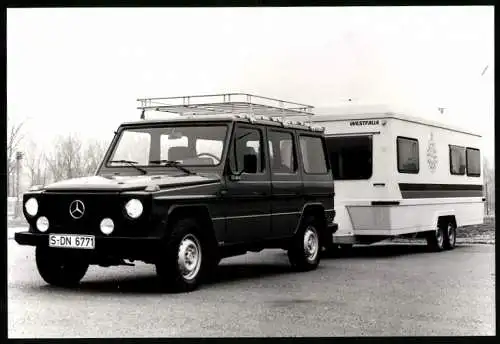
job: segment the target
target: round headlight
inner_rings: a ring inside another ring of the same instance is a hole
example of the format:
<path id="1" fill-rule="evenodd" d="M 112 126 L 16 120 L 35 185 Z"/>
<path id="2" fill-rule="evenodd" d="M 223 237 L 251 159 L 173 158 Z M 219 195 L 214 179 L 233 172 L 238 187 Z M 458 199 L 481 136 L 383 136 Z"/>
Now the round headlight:
<path id="1" fill-rule="evenodd" d="M 30 216 L 34 216 L 37 214 L 38 210 L 38 203 L 36 199 L 35 198 L 31 198 L 26 201 L 25 206 L 26 211 Z"/>
<path id="2" fill-rule="evenodd" d="M 49 220 L 46 218 L 48 217 L 41 216 L 36 222 L 36 226 L 39 231 L 41 232 L 45 232 L 48 230 L 49 226 Z"/>
<path id="3" fill-rule="evenodd" d="M 101 221 L 100 225 L 100 229 L 103 234 L 108 235 L 112 233 L 114 229 L 114 224 L 111 218 L 105 218 Z"/>
<path id="4" fill-rule="evenodd" d="M 128 215 L 130 217 L 134 219 L 139 218 L 143 211 L 143 206 L 141 201 L 137 199 L 131 199 L 126 203 L 125 208 Z"/>

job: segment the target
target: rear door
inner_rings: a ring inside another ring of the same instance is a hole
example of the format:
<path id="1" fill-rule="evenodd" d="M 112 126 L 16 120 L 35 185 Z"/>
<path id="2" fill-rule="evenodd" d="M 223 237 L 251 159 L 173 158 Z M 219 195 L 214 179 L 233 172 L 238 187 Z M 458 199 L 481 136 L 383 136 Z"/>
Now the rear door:
<path id="1" fill-rule="evenodd" d="M 293 130 L 267 128 L 269 166 L 271 171 L 272 195 L 271 206 L 272 214 L 271 221 L 273 237 L 281 237 L 290 235 L 296 227 L 299 220 L 304 201 L 303 186 L 298 167 L 296 144 Z"/>

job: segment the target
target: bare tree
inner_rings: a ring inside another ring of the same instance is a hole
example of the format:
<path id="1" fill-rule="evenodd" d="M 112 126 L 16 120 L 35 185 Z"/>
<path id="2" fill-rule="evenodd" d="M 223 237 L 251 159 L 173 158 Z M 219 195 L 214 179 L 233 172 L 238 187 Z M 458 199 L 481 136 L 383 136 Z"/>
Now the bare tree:
<path id="1" fill-rule="evenodd" d="M 494 168 L 487 158 L 483 158 L 483 180 L 485 189 L 486 205 L 486 213 L 489 214 L 495 211 L 495 173 Z"/>
<path id="2" fill-rule="evenodd" d="M 13 190 L 14 183 L 14 175 L 16 163 L 15 158 L 21 142 L 23 140 L 24 136 L 22 129 L 24 122 L 12 122 L 8 116 L 7 121 L 7 135 L 8 133 L 7 142 L 7 163 L 8 185 L 8 193 L 13 196 L 14 192 Z"/>
<path id="3" fill-rule="evenodd" d="M 45 154 L 40 150 L 35 142 L 30 139 L 26 146 L 25 152 L 25 156 L 24 161 L 30 181 L 31 185 L 42 185 L 46 184 L 47 180 L 47 167 Z"/>
<path id="4" fill-rule="evenodd" d="M 53 151 L 46 155 L 46 161 L 53 181 L 58 181 L 60 180 L 78 177 L 83 175 L 82 152 L 81 153 L 82 143 L 79 137 L 73 134 L 69 134 L 66 136 L 61 136 L 56 139 Z"/>
<path id="5" fill-rule="evenodd" d="M 91 140 L 93 141 L 89 141 L 84 152 L 83 157 L 83 163 L 84 169 L 83 171 L 84 175 L 93 175 L 96 171 L 106 151 L 107 146 L 107 142 L 103 141 L 95 141 Z"/>
<path id="6" fill-rule="evenodd" d="M 89 140 L 85 145 L 77 135 L 70 134 L 66 136 L 61 136 L 56 139 L 53 150 L 46 155 L 45 159 L 50 177 L 50 181 L 59 181 L 65 179 L 91 175 L 95 172 L 105 152 L 107 145 L 106 141 Z"/>

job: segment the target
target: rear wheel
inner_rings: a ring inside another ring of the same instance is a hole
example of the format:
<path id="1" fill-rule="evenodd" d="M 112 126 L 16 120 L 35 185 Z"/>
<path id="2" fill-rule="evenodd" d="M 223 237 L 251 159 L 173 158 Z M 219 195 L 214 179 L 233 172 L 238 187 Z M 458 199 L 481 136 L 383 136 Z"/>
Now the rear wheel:
<path id="1" fill-rule="evenodd" d="M 293 239 L 288 251 L 289 260 L 293 268 L 298 271 L 307 271 L 316 269 L 320 261 L 320 243 L 318 227 L 313 217 L 309 217 L 299 229 Z"/>
<path id="2" fill-rule="evenodd" d="M 89 261 L 86 255 L 78 251 L 70 251 L 63 249 L 59 249 L 42 246 L 36 246 L 36 263 L 38 271 L 43 280 L 49 284 L 61 287 L 72 287 L 77 286 L 88 270 L 89 265 Z"/>
<path id="3" fill-rule="evenodd" d="M 448 250 L 451 250 L 455 248 L 456 244 L 456 226 L 454 221 L 453 220 L 449 220 L 446 224 L 446 230 L 444 240 L 444 248 Z"/>
<path id="4" fill-rule="evenodd" d="M 444 249 L 445 233 L 445 229 L 444 222 L 440 221 L 435 231 L 429 232 L 429 233 L 426 238 L 428 246 L 429 246 L 431 250 L 436 251 L 441 251 Z"/>

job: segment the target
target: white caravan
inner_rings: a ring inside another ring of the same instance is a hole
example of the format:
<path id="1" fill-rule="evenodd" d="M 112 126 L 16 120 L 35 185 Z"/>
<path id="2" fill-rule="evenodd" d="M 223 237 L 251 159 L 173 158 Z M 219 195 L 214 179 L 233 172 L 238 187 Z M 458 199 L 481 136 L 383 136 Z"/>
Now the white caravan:
<path id="1" fill-rule="evenodd" d="M 315 113 L 311 120 L 314 124 L 325 127 L 329 155 L 334 174 L 336 219 L 338 230 L 333 236 L 333 247 L 356 244 L 368 244 L 398 236 L 426 238 L 429 245 L 436 250 L 452 249 L 455 245 L 457 227 L 483 223 L 484 210 L 483 181 L 480 149 L 481 135 L 440 123 L 396 113 L 385 107 L 373 107 L 357 108 L 350 106 Z"/>

